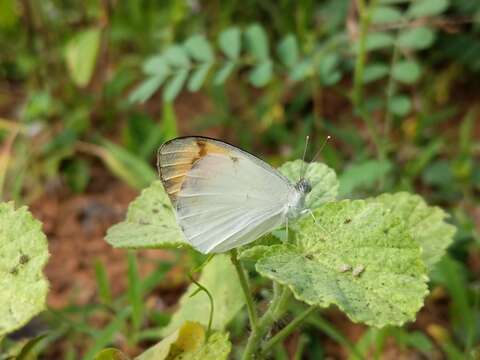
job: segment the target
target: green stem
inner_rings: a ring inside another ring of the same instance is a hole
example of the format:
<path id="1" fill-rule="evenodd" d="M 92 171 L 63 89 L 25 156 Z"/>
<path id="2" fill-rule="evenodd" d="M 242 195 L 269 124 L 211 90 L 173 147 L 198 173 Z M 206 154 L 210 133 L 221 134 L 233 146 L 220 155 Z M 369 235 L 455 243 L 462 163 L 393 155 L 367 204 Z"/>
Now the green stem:
<path id="1" fill-rule="evenodd" d="M 258 316 L 255 307 L 253 299 L 251 293 L 248 276 L 246 272 L 238 258 L 237 250 L 234 249 L 230 251 L 231 260 L 235 268 L 238 275 L 241 287 L 244 294 L 245 299 L 251 327 L 252 331 L 256 329 L 258 325 Z"/>
<path id="2" fill-rule="evenodd" d="M 257 327 L 253 329 L 248 339 L 242 358 L 242 360 L 251 360 L 257 358 L 260 347 L 260 343 L 263 338 L 271 328 L 275 321 L 277 321 L 283 314 L 286 310 L 291 293 L 287 287 L 282 287 L 278 284 L 274 282 L 274 295 L 270 305 L 265 313 L 260 319 Z"/>
<path id="3" fill-rule="evenodd" d="M 372 0 L 366 7 L 364 0 L 357 0 L 360 22 L 360 28 L 358 44 L 358 53 L 355 64 L 354 76 L 353 103 L 357 112 L 365 123 L 370 136 L 376 148 L 377 153 L 377 157 L 381 160 L 385 159 L 385 153 L 383 145 L 378 135 L 372 118 L 364 108 L 363 95 L 363 83 L 367 52 L 366 43 L 368 33 L 371 22 L 371 14 L 376 5 L 377 0 Z"/>
<path id="4" fill-rule="evenodd" d="M 271 349 L 290 335 L 294 331 L 300 326 L 305 319 L 307 317 L 315 311 L 317 310 L 317 307 L 311 306 L 304 311 L 291 322 L 281 330 L 265 344 L 262 348 L 262 355 L 266 355 Z"/>

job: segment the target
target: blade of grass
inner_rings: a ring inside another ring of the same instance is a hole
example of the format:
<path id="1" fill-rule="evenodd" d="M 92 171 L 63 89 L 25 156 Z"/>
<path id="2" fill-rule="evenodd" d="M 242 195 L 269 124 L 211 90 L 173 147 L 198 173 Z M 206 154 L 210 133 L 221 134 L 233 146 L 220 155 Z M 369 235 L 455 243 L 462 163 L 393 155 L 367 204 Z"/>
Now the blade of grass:
<path id="1" fill-rule="evenodd" d="M 141 285 L 142 284 L 138 269 L 136 254 L 134 251 L 128 251 L 128 299 L 130 304 L 132 308 L 131 321 L 132 319 L 132 329 L 131 340 L 135 344 L 138 333 L 139 332 L 143 322 L 144 313 L 143 296 Z"/>
<path id="2" fill-rule="evenodd" d="M 112 343 L 115 337 L 120 331 L 125 324 L 125 320 L 131 313 L 131 308 L 127 307 L 120 311 L 112 321 L 105 327 L 101 331 L 96 331 L 93 337 L 95 340 L 94 344 L 83 357 L 84 360 L 94 359 L 97 353 Z"/>
<path id="3" fill-rule="evenodd" d="M 100 260 L 96 260 L 94 265 L 95 269 L 95 274 L 99 295 L 100 301 L 104 304 L 111 307 L 112 305 L 112 298 L 109 281 L 105 266 Z"/>

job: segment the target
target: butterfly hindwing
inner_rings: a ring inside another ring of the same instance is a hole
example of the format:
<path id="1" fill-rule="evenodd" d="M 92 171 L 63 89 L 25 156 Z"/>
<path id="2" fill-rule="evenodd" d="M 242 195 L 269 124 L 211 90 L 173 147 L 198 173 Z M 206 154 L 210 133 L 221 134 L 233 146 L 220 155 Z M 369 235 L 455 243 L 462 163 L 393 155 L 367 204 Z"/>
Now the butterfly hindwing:
<path id="1" fill-rule="evenodd" d="M 226 251 L 232 248 L 252 241 L 283 223 L 285 216 L 288 197 L 293 187 L 283 175 L 256 157 L 232 146 L 222 142 L 205 138 L 190 137 L 176 139 L 165 144 L 159 151 L 159 168 L 163 184 L 175 208 L 178 221 L 187 240 L 196 248 L 205 253 Z"/>

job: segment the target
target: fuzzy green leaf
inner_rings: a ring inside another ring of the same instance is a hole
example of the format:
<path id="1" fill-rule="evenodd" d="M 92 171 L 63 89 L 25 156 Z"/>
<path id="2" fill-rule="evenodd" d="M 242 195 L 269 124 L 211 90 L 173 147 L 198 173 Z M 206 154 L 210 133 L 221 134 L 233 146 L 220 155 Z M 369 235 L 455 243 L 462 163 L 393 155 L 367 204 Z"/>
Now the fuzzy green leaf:
<path id="1" fill-rule="evenodd" d="M 301 160 L 297 160 L 285 163 L 277 169 L 293 183 L 297 183 L 303 174 L 308 181 L 309 181 L 312 188 L 311 192 L 306 197 L 306 206 L 310 209 L 316 208 L 327 202 L 335 200 L 338 193 L 339 183 L 335 171 L 326 165 L 322 163 L 315 162 L 311 163 L 306 163 Z"/>
<path id="2" fill-rule="evenodd" d="M 244 34 L 246 42 L 247 49 L 252 56 L 258 61 L 264 61 L 268 60 L 269 56 L 269 44 L 267 36 L 265 32 L 264 28 L 257 24 L 255 24 L 250 26 L 246 29 Z"/>
<path id="3" fill-rule="evenodd" d="M 185 47 L 190 55 L 193 59 L 199 62 L 212 62 L 214 58 L 213 51 L 209 43 L 204 36 L 200 35 L 194 35 L 188 39 L 185 43 Z"/>
<path id="4" fill-rule="evenodd" d="M 383 78 L 389 73 L 389 67 L 387 64 L 381 63 L 374 63 L 367 65 L 364 70 L 363 77 L 363 82 L 366 83 L 374 82 Z"/>
<path id="5" fill-rule="evenodd" d="M 121 248 L 131 248 L 135 249 L 144 248 L 172 248 L 188 246 L 178 225 L 169 199 L 160 181 L 155 181 L 151 186 L 142 191 L 141 195 L 130 204 L 125 221 L 111 227 L 108 231 L 106 237 L 106 241 L 114 247 Z"/>
<path id="6" fill-rule="evenodd" d="M 137 88 L 135 88 L 129 95 L 129 101 L 132 103 L 142 103 L 149 99 L 160 87 L 163 83 L 166 77 L 167 76 L 153 76 L 143 81 Z"/>
<path id="7" fill-rule="evenodd" d="M 385 23 L 394 22 L 398 21 L 402 19 L 402 14 L 400 10 L 393 6 L 376 6 L 373 12 L 372 19 L 373 23 Z"/>
<path id="8" fill-rule="evenodd" d="M 286 67 L 291 68 L 298 62 L 299 54 L 298 46 L 296 38 L 293 34 L 288 34 L 282 39 L 277 48 L 277 52 L 278 56 L 282 62 Z"/>
<path id="9" fill-rule="evenodd" d="M 65 56 L 68 70 L 73 82 L 78 86 L 83 87 L 88 84 L 94 71 L 101 38 L 101 31 L 97 28 L 91 28 L 93 29 L 84 30 L 75 35 L 66 45 Z"/>
<path id="10" fill-rule="evenodd" d="M 233 71 L 235 69 L 236 63 L 233 61 L 227 61 L 217 72 L 215 75 L 213 82 L 215 85 L 219 85 L 223 84 Z"/>
<path id="11" fill-rule="evenodd" d="M 15 210 L 13 203 L 0 203 L 0 210 L 0 333 L 0 337 L 19 328 L 44 309 L 48 287 L 48 283 L 42 272 L 49 256 L 46 236 L 43 233 L 41 223 L 34 219 L 25 206 Z"/>
<path id="12" fill-rule="evenodd" d="M 256 264 L 256 269 L 260 274 L 289 287 L 296 298 L 309 304 L 324 307 L 335 304 L 355 322 L 362 322 L 372 326 L 399 325 L 414 319 L 416 313 L 421 308 L 427 291 L 425 267 L 421 259 L 421 248 L 411 237 L 403 221 L 389 212 L 387 208 L 378 203 L 361 201 L 345 201 L 329 203 L 314 211 L 316 222 L 307 215 L 294 225 L 295 239 L 284 244 L 272 246 Z"/>
<path id="13" fill-rule="evenodd" d="M 211 67 L 211 63 L 204 63 L 192 72 L 190 79 L 189 79 L 187 87 L 189 91 L 194 92 L 199 90 L 205 81 L 206 78 Z"/>
<path id="14" fill-rule="evenodd" d="M 294 66 L 291 70 L 289 74 L 289 76 L 290 80 L 295 81 L 301 81 L 305 79 L 307 77 L 313 75 L 314 71 L 313 66 L 311 59 L 306 59 L 302 61 L 301 61 Z"/>
<path id="15" fill-rule="evenodd" d="M 433 270 L 434 265 L 439 261 L 453 241 L 453 237 L 455 233 L 455 227 L 445 222 L 447 215 L 443 210 L 438 207 L 428 206 L 420 196 L 403 192 L 392 194 L 385 194 L 370 200 L 380 202 L 391 211 L 392 214 L 401 218 L 406 224 L 412 238 L 417 241 L 423 250 L 422 257 L 429 271 Z"/>
<path id="16" fill-rule="evenodd" d="M 185 69 L 177 72 L 168 82 L 165 86 L 163 96 L 164 101 L 169 102 L 174 100 L 177 96 L 181 90 L 187 78 L 189 73 L 189 69 Z"/>
<path id="17" fill-rule="evenodd" d="M 390 33 L 384 32 L 376 32 L 369 34 L 366 38 L 366 50 L 371 51 L 380 49 L 390 47 L 394 44 L 394 37 Z M 354 49 L 357 53 L 359 49 L 358 43 L 356 43 Z"/>
<path id="18" fill-rule="evenodd" d="M 321 84 L 325 86 L 333 85 L 335 83 L 340 80 L 341 76 L 340 72 L 337 69 L 340 59 L 337 54 L 328 54 L 320 59 L 318 67 L 318 73 L 320 80 Z"/>
<path id="19" fill-rule="evenodd" d="M 244 304 L 244 299 L 238 277 L 234 267 L 227 255 L 216 255 L 204 268 L 198 282 L 206 288 L 212 295 L 214 302 L 214 310 L 212 328 L 218 330 L 223 330 L 225 327 L 241 309 Z M 198 288 L 195 284 L 192 284 L 180 300 L 180 306 L 173 316 L 168 326 L 161 331 L 165 335 L 169 334 L 178 328 L 186 321 L 196 321 L 204 325 L 208 324 L 210 305 L 209 298 L 204 292 L 200 292 L 194 296 L 190 297 Z"/>
<path id="20" fill-rule="evenodd" d="M 221 32 L 219 36 L 219 45 L 224 54 L 231 60 L 236 60 L 240 56 L 241 48 L 241 31 L 236 27 L 231 27 Z"/>
<path id="21" fill-rule="evenodd" d="M 142 69 L 145 74 L 154 76 L 165 77 L 169 74 L 170 69 L 169 68 L 166 60 L 164 56 L 158 55 L 151 57 L 144 62 Z"/>
<path id="22" fill-rule="evenodd" d="M 410 112 L 412 107 L 412 103 L 409 97 L 405 95 L 400 94 L 392 97 L 388 105 L 388 110 L 393 114 L 400 117 L 405 116 Z"/>
<path id="23" fill-rule="evenodd" d="M 398 36 L 397 43 L 400 48 L 406 48 L 416 50 L 422 50 L 427 48 L 431 46 L 435 39 L 435 32 L 431 29 L 427 27 L 418 27 L 404 30 L 400 32 Z"/>
<path id="24" fill-rule="evenodd" d="M 164 56 L 168 64 L 174 67 L 181 68 L 186 68 L 190 66 L 190 60 L 187 53 L 186 49 L 178 45 L 172 45 L 174 46 L 169 47 L 164 54 Z"/>
<path id="25" fill-rule="evenodd" d="M 419 64 L 415 61 L 405 60 L 406 61 L 401 61 L 395 64 L 393 68 L 392 76 L 398 81 L 402 82 L 406 84 L 412 84 L 416 82 L 419 78 L 421 74 L 421 69 Z"/>
<path id="26" fill-rule="evenodd" d="M 250 83 L 256 87 L 261 87 L 266 85 L 272 78 L 273 66 L 272 62 L 269 59 L 260 63 L 252 69 L 249 75 L 249 79 Z"/>
<path id="27" fill-rule="evenodd" d="M 448 8 L 449 4 L 449 0 L 417 0 L 412 2 L 407 12 L 407 15 L 412 18 L 415 18 L 429 16 L 436 16 L 441 14 Z"/>

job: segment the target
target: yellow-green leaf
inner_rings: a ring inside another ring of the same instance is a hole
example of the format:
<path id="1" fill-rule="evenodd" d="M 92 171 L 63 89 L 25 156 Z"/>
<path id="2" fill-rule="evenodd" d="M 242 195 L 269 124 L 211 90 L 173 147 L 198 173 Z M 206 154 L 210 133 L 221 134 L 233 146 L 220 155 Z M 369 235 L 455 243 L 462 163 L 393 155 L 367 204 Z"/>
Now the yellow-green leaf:
<path id="1" fill-rule="evenodd" d="M 15 210 L 14 203 L 0 203 L 0 337 L 19 328 L 44 309 L 48 287 L 48 283 L 42 272 L 49 256 L 46 236 L 43 233 L 41 223 L 32 216 L 25 206 Z"/>

